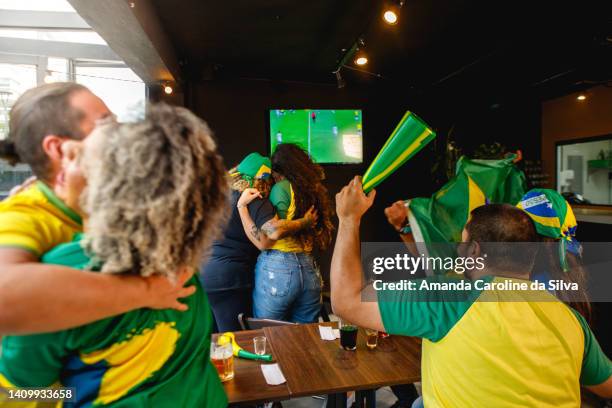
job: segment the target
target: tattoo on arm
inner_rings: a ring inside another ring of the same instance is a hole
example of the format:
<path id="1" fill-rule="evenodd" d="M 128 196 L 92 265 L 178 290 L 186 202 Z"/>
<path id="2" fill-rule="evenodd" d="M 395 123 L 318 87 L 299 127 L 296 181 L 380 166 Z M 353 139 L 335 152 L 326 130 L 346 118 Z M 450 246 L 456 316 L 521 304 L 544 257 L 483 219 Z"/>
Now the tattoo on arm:
<path id="1" fill-rule="evenodd" d="M 271 221 L 267 221 L 261 228 L 261 231 L 267 235 L 267 236 L 271 236 L 277 229 L 277 226 L 273 223 Z"/>
<path id="2" fill-rule="evenodd" d="M 254 223 L 251 227 L 251 235 L 258 241 L 260 241 L 261 236 L 261 232 Z"/>

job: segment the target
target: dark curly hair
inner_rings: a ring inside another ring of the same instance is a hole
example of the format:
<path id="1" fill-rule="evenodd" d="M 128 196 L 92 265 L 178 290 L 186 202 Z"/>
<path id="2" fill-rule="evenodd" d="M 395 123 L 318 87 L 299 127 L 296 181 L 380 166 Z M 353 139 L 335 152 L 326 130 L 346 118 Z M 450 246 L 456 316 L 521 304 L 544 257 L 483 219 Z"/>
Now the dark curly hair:
<path id="1" fill-rule="evenodd" d="M 318 222 L 314 227 L 300 231 L 295 237 L 304 243 L 311 241 L 316 250 L 325 250 L 330 244 L 334 227 L 331 220 L 333 215 L 333 206 L 326 187 L 322 183 L 325 177 L 324 171 L 319 165 L 315 164 L 304 150 L 294 144 L 279 144 L 271 158 L 273 171 L 285 177 L 291 184 L 295 194 L 295 204 L 296 208 L 294 219 L 303 217 L 310 207 L 314 206 L 318 214 Z"/>

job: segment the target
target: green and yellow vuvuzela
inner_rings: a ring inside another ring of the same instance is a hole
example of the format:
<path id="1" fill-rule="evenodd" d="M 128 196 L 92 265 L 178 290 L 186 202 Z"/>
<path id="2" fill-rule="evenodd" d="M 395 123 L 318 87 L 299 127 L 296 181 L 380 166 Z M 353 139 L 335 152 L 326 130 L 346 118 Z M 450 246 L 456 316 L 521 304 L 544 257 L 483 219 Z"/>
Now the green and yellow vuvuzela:
<path id="1" fill-rule="evenodd" d="M 367 193 L 383 181 L 398 168 L 411 158 L 427 144 L 436 137 L 436 133 L 432 131 L 428 125 L 412 112 L 407 111 L 374 160 L 371 164 L 363 177 L 363 189 Z"/>

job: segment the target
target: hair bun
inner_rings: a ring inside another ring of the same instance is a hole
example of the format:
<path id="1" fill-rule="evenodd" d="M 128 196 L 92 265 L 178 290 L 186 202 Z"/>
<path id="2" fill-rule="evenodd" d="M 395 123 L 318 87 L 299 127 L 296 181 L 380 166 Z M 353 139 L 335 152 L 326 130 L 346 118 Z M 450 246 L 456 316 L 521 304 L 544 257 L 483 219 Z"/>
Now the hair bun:
<path id="1" fill-rule="evenodd" d="M 9 164 L 14 165 L 20 162 L 19 154 L 17 153 L 15 144 L 11 141 L 5 139 L 0 141 L 0 158 L 7 160 Z"/>

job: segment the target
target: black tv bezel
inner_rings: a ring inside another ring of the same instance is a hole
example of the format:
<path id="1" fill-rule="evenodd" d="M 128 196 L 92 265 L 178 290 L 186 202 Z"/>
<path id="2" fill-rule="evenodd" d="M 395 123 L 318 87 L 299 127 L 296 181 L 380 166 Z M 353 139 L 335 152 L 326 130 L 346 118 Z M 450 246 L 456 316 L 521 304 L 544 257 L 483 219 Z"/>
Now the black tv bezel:
<path id="1" fill-rule="evenodd" d="M 304 110 L 308 109 L 313 110 L 357 110 L 361 111 L 362 123 L 362 157 L 360 162 L 328 162 L 324 163 L 316 162 L 315 163 L 325 168 L 328 168 L 336 166 L 340 166 L 344 168 L 351 166 L 360 167 L 358 166 L 363 166 L 366 155 L 364 139 L 365 131 L 365 111 L 363 108 L 351 107 L 336 107 L 332 108 L 310 107 L 291 107 L 287 108 L 271 107 L 266 110 L 265 115 L 266 149 L 266 154 L 272 157 L 271 146 L 270 123 L 270 111 L 279 109 L 288 110 L 292 109 L 297 110 Z"/>

